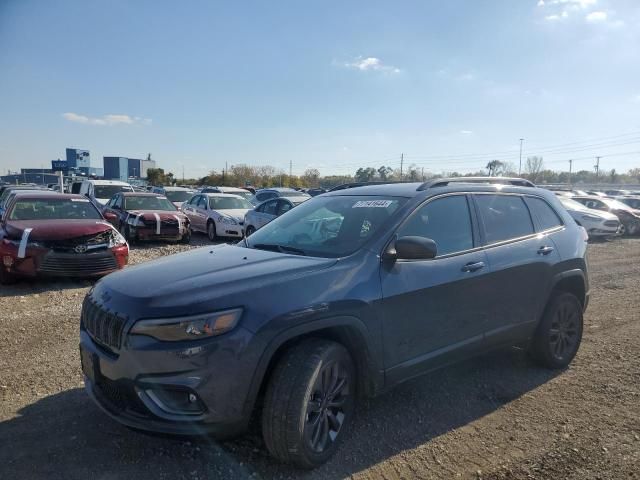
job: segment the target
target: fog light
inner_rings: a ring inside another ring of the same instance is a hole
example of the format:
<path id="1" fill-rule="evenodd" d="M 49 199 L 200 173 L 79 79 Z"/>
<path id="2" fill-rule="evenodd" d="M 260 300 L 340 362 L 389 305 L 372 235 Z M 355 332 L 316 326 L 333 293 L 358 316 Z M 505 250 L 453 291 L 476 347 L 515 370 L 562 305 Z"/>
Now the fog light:
<path id="1" fill-rule="evenodd" d="M 184 389 L 173 389 L 170 387 L 160 387 L 146 390 L 146 394 L 153 402 L 158 407 L 165 412 L 176 415 L 197 415 L 201 414 L 205 411 L 205 407 L 196 394 Z"/>
<path id="2" fill-rule="evenodd" d="M 13 257 L 7 255 L 3 257 L 3 262 L 4 266 L 9 267 L 10 267 L 13 265 L 14 261 Z"/>

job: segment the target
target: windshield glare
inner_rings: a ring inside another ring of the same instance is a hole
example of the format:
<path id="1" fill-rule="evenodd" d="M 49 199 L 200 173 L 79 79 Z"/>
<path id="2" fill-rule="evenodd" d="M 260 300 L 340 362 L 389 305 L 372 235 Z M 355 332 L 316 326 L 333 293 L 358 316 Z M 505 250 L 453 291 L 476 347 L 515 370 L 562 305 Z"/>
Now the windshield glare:
<path id="1" fill-rule="evenodd" d="M 132 187 L 128 186 L 112 185 L 94 185 L 94 194 L 95 198 L 110 198 L 114 195 L 120 192 L 129 192 L 133 191 Z"/>
<path id="2" fill-rule="evenodd" d="M 282 251 L 289 249 L 301 251 L 306 255 L 324 257 L 341 257 L 349 255 L 357 250 L 378 231 L 393 215 L 396 210 L 406 202 L 406 198 L 376 196 L 333 196 L 329 197 L 315 197 L 274 220 L 247 238 L 247 245 L 252 248 L 266 248 L 270 246 L 280 246 Z"/>
<path id="3" fill-rule="evenodd" d="M 610 208 L 621 210 L 629 210 L 631 207 L 619 201 L 610 199 L 602 199 L 605 204 Z"/>
<path id="4" fill-rule="evenodd" d="M 243 198 L 225 197 L 211 197 L 209 200 L 210 209 L 215 210 L 219 210 L 242 209 L 252 209 L 253 205 Z"/>
<path id="5" fill-rule="evenodd" d="M 195 192 L 193 191 L 166 191 L 165 196 L 172 202 L 184 202 L 190 199 Z"/>
<path id="6" fill-rule="evenodd" d="M 125 210 L 153 210 L 172 211 L 176 211 L 175 207 L 166 197 L 131 196 L 125 198 Z"/>
<path id="7" fill-rule="evenodd" d="M 9 220 L 38 220 L 61 219 L 94 219 L 98 220 L 102 218 L 99 212 L 88 200 L 82 199 L 44 199 L 40 200 L 36 199 L 26 199 L 22 200 L 18 199 L 15 203 L 9 216 Z"/>
<path id="8" fill-rule="evenodd" d="M 586 206 L 576 201 L 566 197 L 560 197 L 560 199 L 561 203 L 566 207 L 564 208 L 575 210 L 589 210 Z"/>

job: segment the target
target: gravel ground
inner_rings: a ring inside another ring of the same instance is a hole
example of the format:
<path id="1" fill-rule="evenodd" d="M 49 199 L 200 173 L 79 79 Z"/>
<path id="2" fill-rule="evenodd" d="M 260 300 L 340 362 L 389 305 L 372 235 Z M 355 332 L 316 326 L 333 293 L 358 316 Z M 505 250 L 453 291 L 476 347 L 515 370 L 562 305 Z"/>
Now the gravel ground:
<path id="1" fill-rule="evenodd" d="M 301 472 L 271 461 L 256 430 L 237 440 L 219 444 L 207 439 L 180 439 L 146 435 L 128 430 L 109 419 L 94 406 L 83 391 L 77 344 L 78 320 L 81 302 L 91 283 L 78 281 L 27 281 L 0 291 L 0 478 L 15 479 L 122 479 L 283 478 L 324 479 L 328 478 L 385 479 L 405 478 L 566 479 L 640 479 L 640 238 L 590 244 L 592 298 L 585 319 L 585 333 L 581 350 L 569 370 L 553 373 L 533 365 L 522 351 L 512 350 L 493 353 L 410 382 L 361 406 L 354 426 L 341 451 L 328 464 L 312 472 Z M 208 243 L 205 237 L 196 235 L 192 246 L 154 245 L 133 248 L 130 259 L 132 265 Z"/>

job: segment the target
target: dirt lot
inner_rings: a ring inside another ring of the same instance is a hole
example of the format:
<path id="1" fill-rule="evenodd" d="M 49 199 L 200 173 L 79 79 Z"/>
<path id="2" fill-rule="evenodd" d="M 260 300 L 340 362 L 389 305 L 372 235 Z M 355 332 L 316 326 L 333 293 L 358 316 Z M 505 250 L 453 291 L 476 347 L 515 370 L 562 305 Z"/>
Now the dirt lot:
<path id="1" fill-rule="evenodd" d="M 358 479 L 381 478 L 602 479 L 640 478 L 640 239 L 620 239 L 590 245 L 592 296 L 586 319 L 583 347 L 568 371 L 552 373 L 534 366 L 520 350 L 498 352 L 407 383 L 400 388 L 361 407 L 357 421 L 341 452 L 329 464 L 313 472 L 299 472 L 271 461 L 264 451 L 258 432 L 221 445 L 206 439 L 179 439 L 150 436 L 128 430 L 111 421 L 94 406 L 83 391 L 77 344 L 78 321 L 81 302 L 91 283 L 70 281 L 23 283 L 0 291 L 0 479 L 113 479 L 285 478 L 323 479 L 352 477 Z M 130 261 L 137 263 L 190 247 L 158 245 L 134 248 Z M 196 237 L 194 244 L 208 244 L 203 237 Z"/>

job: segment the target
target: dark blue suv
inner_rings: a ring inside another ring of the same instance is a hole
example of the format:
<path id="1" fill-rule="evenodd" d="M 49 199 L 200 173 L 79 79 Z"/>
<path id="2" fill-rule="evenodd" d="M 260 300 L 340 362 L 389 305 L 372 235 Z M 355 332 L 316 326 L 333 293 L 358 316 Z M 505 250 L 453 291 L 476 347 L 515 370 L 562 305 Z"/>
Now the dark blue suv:
<path id="1" fill-rule="evenodd" d="M 352 420 L 358 397 L 379 394 L 402 381 L 490 349 L 512 345 L 526 346 L 537 361 L 550 368 L 566 368 L 579 349 L 589 289 L 586 259 L 586 235 L 551 193 L 520 179 L 443 179 L 424 184 L 391 184 L 359 187 L 332 192 L 311 199 L 272 222 L 236 246 L 218 245 L 164 258 L 110 275 L 96 284 L 83 303 L 80 336 L 81 359 L 87 391 L 104 411 L 127 426 L 159 432 L 227 436 L 244 431 L 258 404 L 266 447 L 277 458 L 309 469 L 322 463 L 334 453 Z"/>

